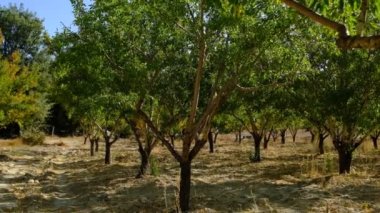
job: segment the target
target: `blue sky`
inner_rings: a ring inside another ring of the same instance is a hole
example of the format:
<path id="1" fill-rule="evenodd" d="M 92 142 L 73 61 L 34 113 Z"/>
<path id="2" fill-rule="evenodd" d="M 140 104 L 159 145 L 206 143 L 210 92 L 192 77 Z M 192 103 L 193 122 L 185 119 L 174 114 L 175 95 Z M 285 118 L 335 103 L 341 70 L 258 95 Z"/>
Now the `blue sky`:
<path id="1" fill-rule="evenodd" d="M 71 5 L 70 0 L 0 0 L 0 6 L 7 7 L 11 4 L 16 4 L 18 7 L 22 2 L 24 8 L 32 12 L 35 12 L 38 17 L 44 20 L 44 25 L 46 29 L 50 35 L 54 35 L 57 31 L 62 31 L 63 26 L 62 23 L 68 27 L 73 27 L 73 18 L 72 9 Z M 88 0 L 84 2 L 89 2 Z"/>

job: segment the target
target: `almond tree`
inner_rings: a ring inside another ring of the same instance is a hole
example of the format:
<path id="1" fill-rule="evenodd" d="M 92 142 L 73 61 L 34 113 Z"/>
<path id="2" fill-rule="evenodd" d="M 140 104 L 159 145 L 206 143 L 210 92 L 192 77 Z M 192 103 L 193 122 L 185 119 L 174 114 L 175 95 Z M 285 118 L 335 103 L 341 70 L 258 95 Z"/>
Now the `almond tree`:
<path id="1" fill-rule="evenodd" d="M 376 117 L 374 112 L 378 111 L 379 89 L 377 82 L 379 81 L 379 68 L 376 62 L 379 56 L 375 53 L 360 51 L 343 52 L 333 51 L 333 44 L 318 45 L 315 49 L 311 47 L 310 59 L 315 70 L 310 76 L 295 84 L 297 101 L 301 107 L 301 111 L 309 121 L 324 129 L 332 138 L 334 146 L 338 152 L 339 158 L 339 173 L 349 173 L 352 159 L 353 152 L 376 127 Z"/>
<path id="2" fill-rule="evenodd" d="M 84 7 L 83 1 L 73 1 L 76 21 L 82 34 L 78 37 L 81 42 L 91 40 L 91 49 L 97 48 L 96 54 L 107 66 L 110 75 L 115 77 L 110 83 L 117 86 L 112 91 L 135 95 L 132 119 L 143 120 L 155 137 L 161 141 L 180 165 L 180 188 L 179 197 L 181 211 L 189 211 L 192 162 L 207 142 L 213 119 L 221 105 L 235 88 L 246 89 L 238 84 L 242 77 L 256 71 L 255 64 L 272 45 L 268 32 L 278 33 L 288 26 L 287 22 L 274 22 L 274 17 L 283 10 L 262 4 L 250 3 L 246 5 L 230 3 L 230 1 L 210 1 L 198 0 L 169 2 L 165 1 L 111 1 L 97 1 L 89 8 Z M 180 138 L 182 146 L 174 147 L 169 136 L 173 130 L 182 127 Z M 151 100 L 157 106 L 160 116 L 152 116 L 149 105 Z M 133 126 L 139 122 L 130 122 Z"/>

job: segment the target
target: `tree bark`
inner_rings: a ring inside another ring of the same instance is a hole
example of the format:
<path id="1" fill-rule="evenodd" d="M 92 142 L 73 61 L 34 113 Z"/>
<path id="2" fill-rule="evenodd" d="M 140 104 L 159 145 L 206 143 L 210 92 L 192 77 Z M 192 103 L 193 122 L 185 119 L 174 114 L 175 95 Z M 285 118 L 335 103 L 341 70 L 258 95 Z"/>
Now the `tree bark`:
<path id="1" fill-rule="evenodd" d="M 282 129 L 280 130 L 281 142 L 283 144 L 285 144 L 286 130 L 288 129 Z"/>
<path id="2" fill-rule="evenodd" d="M 339 158 L 339 173 L 342 174 L 346 174 L 350 173 L 350 168 L 352 160 L 352 151 L 348 150 L 338 150 Z"/>
<path id="3" fill-rule="evenodd" d="M 94 156 L 94 150 L 95 140 L 90 140 L 90 155 L 93 156 Z"/>
<path id="4" fill-rule="evenodd" d="M 98 137 L 95 141 L 95 152 L 98 152 L 99 150 L 99 139 Z"/>
<path id="5" fill-rule="evenodd" d="M 319 148 L 319 154 L 324 154 L 324 140 L 325 138 L 323 133 L 319 133 L 319 138 L 318 136 L 319 140 L 318 146 Z"/>
<path id="6" fill-rule="evenodd" d="M 111 164 L 111 143 L 110 143 L 106 141 L 105 144 L 105 164 Z"/>
<path id="7" fill-rule="evenodd" d="M 211 131 L 209 131 L 208 134 L 209 151 L 209 153 L 214 153 L 214 140 L 213 135 Z"/>
<path id="8" fill-rule="evenodd" d="M 150 151 L 152 150 L 144 150 L 142 146 L 138 148 L 138 150 L 140 154 L 141 161 L 139 171 L 137 175 L 136 174 L 136 178 L 142 178 L 146 173 L 146 171 L 149 165 Z"/>
<path id="9" fill-rule="evenodd" d="M 339 139 L 334 139 L 333 142 L 334 146 L 337 150 L 338 151 L 339 163 L 339 173 L 342 174 L 346 174 L 350 173 L 350 169 L 352 160 L 352 154 L 355 149 L 359 144 L 356 144 L 345 141 L 343 141 Z"/>
<path id="10" fill-rule="evenodd" d="M 373 143 L 374 149 L 378 149 L 378 143 L 377 142 L 380 135 L 380 133 L 376 133 L 376 134 L 370 136 L 371 139 Z"/>
<path id="11" fill-rule="evenodd" d="M 254 153 L 251 157 L 251 162 L 259 162 L 261 161 L 260 150 L 260 146 L 262 138 L 262 135 L 256 134 L 252 134 L 252 135 L 254 139 Z"/>
<path id="12" fill-rule="evenodd" d="M 376 139 L 371 139 L 373 140 L 373 144 L 375 149 L 378 149 L 378 144 Z"/>
<path id="13" fill-rule="evenodd" d="M 293 129 L 291 128 L 289 129 L 292 136 L 292 140 L 294 144 L 296 140 L 296 134 L 297 136 L 298 129 Z"/>
<path id="14" fill-rule="evenodd" d="M 191 161 L 186 161 L 188 162 L 184 162 L 180 163 L 180 170 L 181 168 L 180 177 L 180 186 L 179 199 L 180 207 L 182 212 L 188 212 L 190 208 L 189 206 L 190 202 L 190 196 L 191 176 Z"/>

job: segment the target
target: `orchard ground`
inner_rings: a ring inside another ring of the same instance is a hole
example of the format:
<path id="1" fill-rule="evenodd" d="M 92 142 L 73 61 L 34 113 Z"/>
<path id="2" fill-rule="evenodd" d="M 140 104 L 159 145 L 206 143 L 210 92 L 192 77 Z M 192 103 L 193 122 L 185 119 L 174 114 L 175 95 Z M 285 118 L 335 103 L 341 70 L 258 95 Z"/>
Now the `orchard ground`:
<path id="1" fill-rule="evenodd" d="M 268 149 L 262 151 L 263 162 L 250 164 L 249 157 L 252 147 L 252 141 L 244 140 L 240 145 L 234 141 L 234 135 L 221 135 L 218 139 L 215 153 L 209 154 L 207 144 L 193 163 L 191 202 L 191 209 L 195 212 L 342 212 L 380 212 L 380 151 L 375 151 L 368 140 L 354 154 L 352 173 L 348 175 L 338 175 L 337 158 L 330 141 L 326 142 L 326 155 L 316 155 L 317 144 L 312 144 L 308 133 L 300 132 L 295 144 L 288 136 L 286 144 L 282 145 L 279 140 L 275 142 L 270 141 Z M 150 169 L 153 173 L 141 179 L 134 179 L 140 163 L 135 141 L 126 139 L 116 142 L 112 148 L 112 165 L 104 165 L 103 154 L 104 148 L 101 142 L 99 151 L 94 157 L 90 157 L 89 144 L 83 144 L 83 137 L 68 138 L 48 137 L 43 145 L 30 147 L 22 144 L 17 140 L 0 140 L 0 212 L 175 212 L 178 207 L 179 166 L 164 147 L 159 145 L 153 152 L 153 164 Z"/>

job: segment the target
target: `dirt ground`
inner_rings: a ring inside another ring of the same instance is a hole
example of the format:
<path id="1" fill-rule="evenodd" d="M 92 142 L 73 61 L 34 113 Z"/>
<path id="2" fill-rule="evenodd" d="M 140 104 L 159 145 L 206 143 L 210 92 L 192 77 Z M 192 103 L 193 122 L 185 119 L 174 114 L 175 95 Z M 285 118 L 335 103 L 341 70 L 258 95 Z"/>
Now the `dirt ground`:
<path id="1" fill-rule="evenodd" d="M 294 144 L 289 137 L 285 145 L 281 145 L 279 141 L 269 143 L 269 148 L 262 151 L 263 162 L 257 163 L 249 163 L 249 154 L 252 148 L 252 142 L 246 139 L 240 145 L 234 141 L 234 135 L 223 135 L 217 140 L 216 153 L 209 154 L 207 145 L 193 162 L 191 208 L 196 212 L 359 212 L 380 212 L 380 152 L 374 150 L 369 142 L 355 152 L 351 174 L 339 176 L 337 172 L 337 156 L 327 141 L 327 154 L 316 156 L 316 145 L 311 143 L 307 133 L 301 133 Z M 0 212 L 175 212 L 177 207 L 179 166 L 161 144 L 153 152 L 153 165 L 150 171 L 154 172 L 142 179 L 135 179 L 139 163 L 136 143 L 131 140 L 119 140 L 112 148 L 112 165 L 103 165 L 103 143 L 95 157 L 89 156 L 89 144 L 84 145 L 81 137 L 68 138 L 48 137 L 44 145 L 29 147 L 16 140 L 0 140 Z"/>

